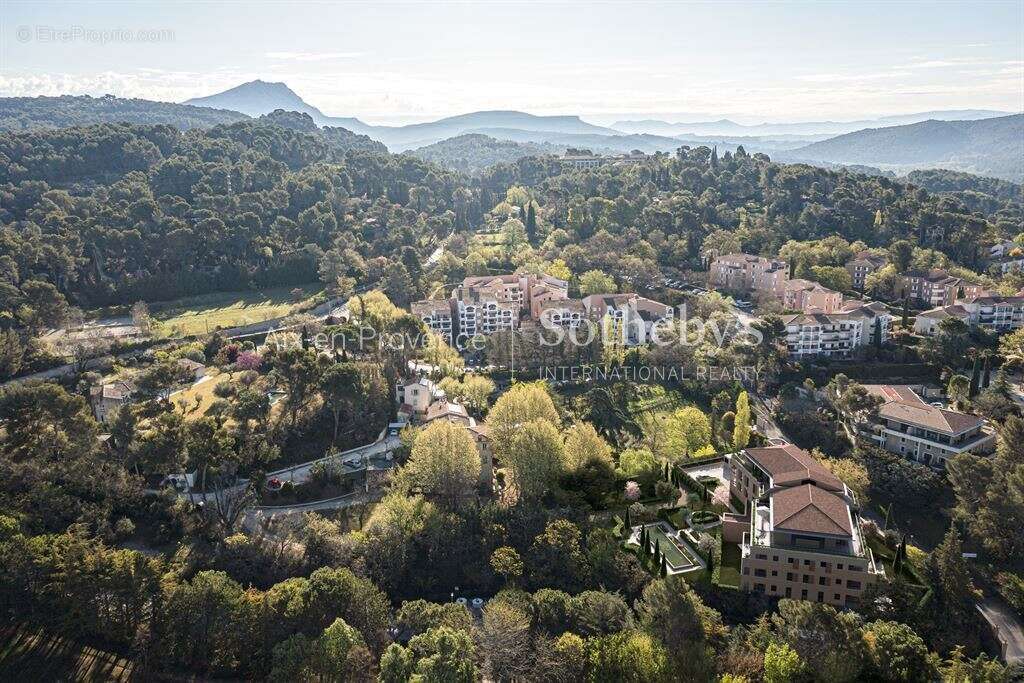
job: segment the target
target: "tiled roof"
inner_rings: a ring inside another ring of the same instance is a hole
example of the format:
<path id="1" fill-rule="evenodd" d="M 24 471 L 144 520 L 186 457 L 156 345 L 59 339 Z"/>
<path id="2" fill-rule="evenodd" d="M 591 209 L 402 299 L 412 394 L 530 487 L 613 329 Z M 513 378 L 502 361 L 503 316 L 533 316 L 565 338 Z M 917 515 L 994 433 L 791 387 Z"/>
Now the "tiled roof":
<path id="1" fill-rule="evenodd" d="M 844 486 L 841 480 L 824 467 L 807 452 L 792 444 L 759 448 L 749 448 L 744 451 L 749 458 L 755 462 L 771 476 L 774 486 L 789 486 L 811 480 L 824 488 L 837 491 L 844 491 Z"/>
<path id="2" fill-rule="evenodd" d="M 960 412 L 937 408 L 923 403 L 916 404 L 904 401 L 891 401 L 879 407 L 879 417 L 891 419 L 927 429 L 952 435 L 959 434 L 982 425 L 984 420 L 976 416 Z"/>
<path id="3" fill-rule="evenodd" d="M 840 496 L 810 484 L 775 491 L 771 496 L 773 528 L 782 530 L 848 536 L 853 536 L 853 531 L 848 503 Z"/>
<path id="4" fill-rule="evenodd" d="M 944 319 L 954 317 L 965 319 L 969 317 L 969 313 L 960 305 L 950 305 L 948 306 L 943 306 L 928 310 L 918 314 L 918 317 L 922 317 L 938 319 Z"/>

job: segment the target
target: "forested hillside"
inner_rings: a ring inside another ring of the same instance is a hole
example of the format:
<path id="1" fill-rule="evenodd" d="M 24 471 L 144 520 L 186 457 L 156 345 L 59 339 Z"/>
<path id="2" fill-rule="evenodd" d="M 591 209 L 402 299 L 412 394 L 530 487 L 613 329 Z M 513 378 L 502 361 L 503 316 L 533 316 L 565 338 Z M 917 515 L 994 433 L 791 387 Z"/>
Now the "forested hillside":
<path id="1" fill-rule="evenodd" d="M 338 132 L 305 133 L 253 120 L 184 133 L 172 127 L 117 124 L 0 135 L 0 255 L 7 287 L 21 287 L 2 298 L 8 312 L 24 303 L 24 282 L 46 279 L 80 306 L 167 299 L 187 294 L 315 281 L 321 253 L 336 243 L 366 258 L 398 252 L 403 245 L 424 249 L 455 226 L 466 228 L 479 218 L 480 207 L 452 176 L 416 159 L 338 147 Z"/>
<path id="2" fill-rule="evenodd" d="M 793 150 L 790 154 L 797 158 L 847 163 L 906 165 L 920 167 L 930 165 L 1020 181 L 1024 176 L 1024 114 L 971 121 L 943 121 L 931 120 L 904 126 L 860 130 Z"/>
<path id="3" fill-rule="evenodd" d="M 412 157 L 381 154 L 377 143 L 338 129 L 313 129 L 304 115 L 280 112 L 261 119 L 183 132 L 171 126 L 114 124 L 0 135 L 0 257 L 7 282 L 4 309 L 11 314 L 29 301 L 26 283 L 50 282 L 73 303 L 82 306 L 161 300 L 197 293 L 315 281 L 326 252 L 334 270 L 358 282 L 375 283 L 390 275 L 405 298 L 420 295 L 419 267 L 442 235 L 475 228 L 512 185 L 527 185 L 539 203 L 538 227 L 529 239 L 578 270 L 605 268 L 610 272 L 631 271 L 638 283 L 652 279 L 658 266 L 700 267 L 702 244 L 728 230 L 728 246 L 755 252 L 773 252 L 790 239 L 816 239 L 834 234 L 880 247 L 902 237 L 941 251 L 966 267 L 981 267 L 983 237 L 1017 235 L 1021 222 L 1020 204 L 993 200 L 977 212 L 954 196 L 938 196 L 888 179 L 798 165 L 780 165 L 743 151 L 718 157 L 704 146 L 630 166 L 613 165 L 588 173 L 565 170 L 555 158 L 531 157 L 490 168 L 473 181 Z"/>
<path id="4" fill-rule="evenodd" d="M 43 128 L 55 128 L 102 123 L 122 122 L 144 124 L 168 124 L 183 129 L 206 127 L 248 119 L 245 115 L 236 111 L 145 100 L 120 98 L 108 95 L 99 98 L 66 95 L 58 97 L 28 97 L 0 98 L 0 130 L 16 131 Z"/>
<path id="5" fill-rule="evenodd" d="M 483 134 L 465 134 L 428 145 L 408 152 L 413 156 L 439 165 L 446 168 L 468 174 L 476 174 L 491 166 L 498 164 L 514 162 L 523 157 L 564 153 L 565 148 L 556 145 L 541 143 L 517 142 L 506 140 L 499 140 Z"/>

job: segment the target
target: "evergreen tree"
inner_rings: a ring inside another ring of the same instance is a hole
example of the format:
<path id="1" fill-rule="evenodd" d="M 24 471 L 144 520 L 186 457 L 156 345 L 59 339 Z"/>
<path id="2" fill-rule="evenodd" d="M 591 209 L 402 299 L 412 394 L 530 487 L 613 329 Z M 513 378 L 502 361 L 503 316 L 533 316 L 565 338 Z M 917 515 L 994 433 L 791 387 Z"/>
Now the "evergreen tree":
<path id="1" fill-rule="evenodd" d="M 873 335 L 873 342 L 876 349 L 881 349 L 882 345 L 882 326 L 880 317 L 876 317 L 874 326 Z"/>
<path id="2" fill-rule="evenodd" d="M 532 244 L 536 244 L 537 232 L 537 226 L 536 215 L 533 201 L 530 201 L 527 206 L 526 211 L 526 215 L 525 226 L 528 240 Z"/>
<path id="3" fill-rule="evenodd" d="M 663 578 L 667 577 L 668 572 L 667 571 L 667 561 L 664 556 L 662 558 L 660 572 L 660 576 Z"/>
<path id="4" fill-rule="evenodd" d="M 909 326 L 909 318 L 910 296 L 909 291 L 906 291 L 904 298 L 902 314 L 901 325 L 906 330 Z"/>
<path id="5" fill-rule="evenodd" d="M 991 353 L 987 351 L 983 354 L 983 372 L 981 382 L 981 388 L 986 389 L 990 386 L 991 376 Z"/>
<path id="6" fill-rule="evenodd" d="M 901 540 L 901 542 L 896 551 L 893 563 L 893 572 L 895 580 L 899 578 L 906 553 L 906 536 L 904 535 Z"/>
<path id="7" fill-rule="evenodd" d="M 974 356 L 968 396 L 971 398 L 975 397 L 978 393 L 980 384 L 980 370 L 981 366 L 980 361 L 980 357 L 976 352 Z"/>
<path id="8" fill-rule="evenodd" d="M 627 531 L 632 528 L 631 521 L 630 510 L 628 505 L 625 512 L 625 527 Z"/>
<path id="9" fill-rule="evenodd" d="M 712 150 L 709 162 L 710 168 L 714 170 L 718 168 L 718 162 L 717 145 L 715 145 Z"/>

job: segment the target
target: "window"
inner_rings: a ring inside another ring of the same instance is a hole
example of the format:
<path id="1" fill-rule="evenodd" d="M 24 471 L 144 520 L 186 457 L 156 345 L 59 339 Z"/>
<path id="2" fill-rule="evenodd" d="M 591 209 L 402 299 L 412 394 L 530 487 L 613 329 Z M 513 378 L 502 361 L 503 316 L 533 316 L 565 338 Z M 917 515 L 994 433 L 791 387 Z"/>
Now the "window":
<path id="1" fill-rule="evenodd" d="M 841 598 L 840 594 L 836 593 L 838 594 L 834 594 L 834 600 L 837 601 L 841 600 Z"/>
<path id="2" fill-rule="evenodd" d="M 850 589 L 856 590 L 861 588 L 861 581 L 849 580 L 847 582 L 847 587 Z"/>
<path id="3" fill-rule="evenodd" d="M 844 567 L 843 563 L 837 563 L 837 568 L 838 570 L 842 570 Z"/>
<path id="4" fill-rule="evenodd" d="M 829 565 L 826 562 L 822 561 L 818 564 L 821 568 L 825 568 Z"/>
<path id="5" fill-rule="evenodd" d="M 818 602 L 824 602 L 824 593 L 822 592 L 818 592 L 817 599 Z"/>
<path id="6" fill-rule="evenodd" d="M 755 569 L 754 574 L 755 577 L 766 577 L 766 570 L 762 569 Z"/>
<path id="7" fill-rule="evenodd" d="M 808 590 L 804 588 L 801 592 L 801 599 L 807 600 L 808 596 Z"/>
<path id="8" fill-rule="evenodd" d="M 755 557 L 759 560 L 767 560 L 767 555 L 763 554 L 756 554 Z"/>
<path id="9" fill-rule="evenodd" d="M 772 560 L 773 562 L 777 562 L 779 561 L 779 557 L 777 556 L 773 556 Z"/>
<path id="10" fill-rule="evenodd" d="M 806 574 L 802 576 L 802 583 L 810 583 L 810 576 Z"/>
<path id="11" fill-rule="evenodd" d="M 744 567 L 743 570 L 743 574 L 745 575 L 749 575 L 750 572 L 749 567 Z"/>
<path id="12" fill-rule="evenodd" d="M 765 592 L 765 585 L 762 583 L 758 583 L 754 585 L 754 590 L 761 593 Z"/>
<path id="13" fill-rule="evenodd" d="M 791 582 L 794 581 L 794 576 L 792 572 L 787 572 L 786 576 L 786 580 Z"/>
<path id="14" fill-rule="evenodd" d="M 827 577 L 821 576 L 823 577 L 819 577 L 818 584 L 823 586 L 828 584 L 827 583 Z"/>
<path id="15" fill-rule="evenodd" d="M 837 586 L 838 585 L 842 585 L 842 579 L 837 578 L 835 582 Z"/>
<path id="16" fill-rule="evenodd" d="M 777 593 L 777 587 L 776 585 L 772 585 L 770 588 L 770 592 L 774 594 L 775 593 Z"/>
<path id="17" fill-rule="evenodd" d="M 787 586 L 785 589 L 785 597 L 787 598 L 791 598 L 792 596 L 792 588 Z"/>

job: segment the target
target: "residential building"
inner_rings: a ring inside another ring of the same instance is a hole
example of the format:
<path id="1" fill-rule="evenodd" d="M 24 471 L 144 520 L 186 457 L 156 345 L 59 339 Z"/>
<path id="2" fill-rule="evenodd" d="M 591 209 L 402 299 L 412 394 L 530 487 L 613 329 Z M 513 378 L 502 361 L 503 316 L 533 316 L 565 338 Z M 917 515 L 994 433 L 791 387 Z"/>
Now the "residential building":
<path id="1" fill-rule="evenodd" d="M 897 283 L 897 288 L 901 297 L 908 296 L 912 299 L 927 305 L 935 306 L 952 305 L 959 299 L 981 296 L 985 293 L 983 285 L 970 283 L 961 278 L 953 276 L 941 269 L 934 269 L 929 271 L 910 271 L 899 276 Z"/>
<path id="2" fill-rule="evenodd" d="M 425 415 L 431 404 L 444 398 L 445 394 L 434 382 L 424 376 L 409 380 L 400 380 L 396 387 L 396 399 L 400 407 L 399 412 L 410 417 L 417 415 Z"/>
<path id="3" fill-rule="evenodd" d="M 792 357 L 798 359 L 811 356 L 848 357 L 870 338 L 871 330 L 865 331 L 864 318 L 846 313 L 831 314 L 817 313 L 783 315 L 786 334 L 785 341 L 788 354 Z"/>
<path id="4" fill-rule="evenodd" d="M 428 329 L 450 343 L 452 339 L 453 325 L 452 302 L 447 299 L 442 300 L 426 300 L 411 302 L 411 312 L 422 321 Z"/>
<path id="5" fill-rule="evenodd" d="M 596 294 L 585 297 L 582 302 L 586 317 L 602 326 L 601 333 L 609 340 L 621 340 L 625 346 L 635 346 L 643 344 L 650 340 L 656 327 L 674 321 L 674 312 L 671 306 L 631 293 L 624 294 Z"/>
<path id="6" fill-rule="evenodd" d="M 466 277 L 461 286 L 452 291 L 458 334 L 465 340 L 477 334 L 490 334 L 499 330 L 516 328 L 523 313 L 536 317 L 547 304 L 568 298 L 568 282 L 546 275 L 522 273 L 490 276 Z"/>
<path id="7" fill-rule="evenodd" d="M 876 326 L 880 331 L 881 343 L 886 344 L 890 340 L 892 327 L 893 317 L 888 306 L 880 302 L 865 302 L 851 299 L 843 302 L 839 309 L 838 313 L 846 315 L 853 319 L 861 318 L 863 331 L 861 342 L 863 346 L 873 342 Z"/>
<path id="8" fill-rule="evenodd" d="M 572 299 L 562 299 L 539 304 L 537 314 L 531 318 L 539 322 L 542 326 L 548 328 L 559 327 L 569 329 L 578 328 L 587 318 L 587 312 L 583 301 Z"/>
<path id="9" fill-rule="evenodd" d="M 789 277 L 788 266 L 785 261 L 738 253 L 716 257 L 710 267 L 710 283 L 714 286 L 731 291 L 764 295 L 782 298 Z"/>
<path id="10" fill-rule="evenodd" d="M 1016 249 L 1020 249 L 1021 247 L 1017 242 L 1010 240 L 1000 240 L 1000 241 L 989 247 L 989 260 L 996 260 L 1006 256 Z"/>
<path id="11" fill-rule="evenodd" d="M 90 403 L 97 421 L 103 423 L 111 419 L 121 407 L 130 403 L 135 392 L 135 384 L 125 380 L 117 380 L 94 386 L 90 388 Z"/>
<path id="12" fill-rule="evenodd" d="M 942 320 L 953 317 L 963 321 L 969 327 L 983 329 L 990 332 L 999 333 L 1011 332 L 1024 326 L 1024 295 L 1004 296 L 988 294 L 958 300 L 956 304 L 949 306 L 941 306 L 918 314 L 914 325 L 915 333 L 931 336 L 937 333 Z"/>
<path id="13" fill-rule="evenodd" d="M 876 271 L 884 267 L 889 261 L 886 257 L 878 255 L 874 255 L 867 251 L 863 251 L 857 253 L 845 266 L 851 277 L 853 288 L 858 291 L 863 291 L 865 288 L 867 276 Z"/>
<path id="14" fill-rule="evenodd" d="M 981 417 L 930 405 L 907 385 L 864 385 L 868 392 L 882 400 L 876 416 L 856 423 L 858 435 L 889 451 L 938 469 L 944 468 L 947 460 L 960 453 L 985 454 L 994 448 L 996 437 L 994 432 Z"/>
<path id="15" fill-rule="evenodd" d="M 942 321 L 949 318 L 956 318 L 969 325 L 970 315 L 961 304 L 940 306 L 917 314 L 914 324 L 914 330 L 916 334 L 931 336 L 938 332 Z"/>
<path id="16" fill-rule="evenodd" d="M 807 313 L 813 312 L 820 313 L 833 313 L 839 310 L 843 301 L 842 294 L 809 280 L 798 278 L 786 281 L 783 293 L 783 304 L 786 309 L 797 310 Z"/>
<path id="17" fill-rule="evenodd" d="M 746 449 L 730 457 L 731 492 L 746 503 L 745 519 L 730 518 L 722 534 L 730 541 L 737 530 L 744 529 L 740 538 L 740 584 L 742 589 L 776 597 L 808 600 L 840 607 L 859 607 L 866 590 L 885 574 L 882 565 L 876 562 L 864 536 L 856 497 L 847 486 L 806 452 L 791 444 Z"/>

